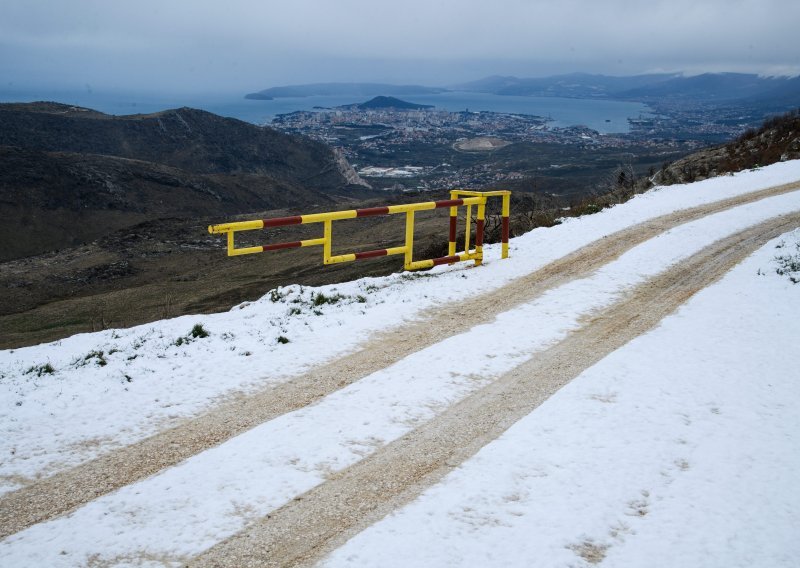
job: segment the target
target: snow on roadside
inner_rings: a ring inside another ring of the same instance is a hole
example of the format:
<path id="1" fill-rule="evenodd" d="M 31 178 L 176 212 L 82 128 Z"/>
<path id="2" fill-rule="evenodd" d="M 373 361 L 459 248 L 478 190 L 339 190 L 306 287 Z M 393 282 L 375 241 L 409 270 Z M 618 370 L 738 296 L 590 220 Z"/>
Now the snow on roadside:
<path id="1" fill-rule="evenodd" d="M 133 328 L 78 335 L 49 344 L 0 352 L 0 492 L 19 487 L 23 478 L 34 478 L 76 464 L 142 438 L 195 413 L 227 395 L 240 391 L 248 392 L 279 382 L 350 351 L 376 331 L 389 328 L 425 313 L 430 307 L 490 290 L 615 231 L 661 214 L 800 179 L 800 162 L 795 161 L 684 186 L 660 188 L 596 215 L 568 221 L 557 227 L 535 230 L 512 241 L 511 259 L 499 262 L 497 246 L 488 246 L 486 268 L 476 270 L 464 265 L 439 268 L 426 274 L 400 274 L 311 289 L 292 285 L 221 314 L 180 317 Z M 200 324 L 211 334 L 205 338 L 191 338 L 193 325 Z M 327 297 L 340 297 L 336 303 L 315 304 L 320 293 Z"/>
<path id="2" fill-rule="evenodd" d="M 570 329 L 576 327 L 581 316 L 613 301 L 624 290 L 728 234 L 788 210 L 800 210 L 800 191 L 738 207 L 676 228 L 638 246 L 589 277 L 552 290 L 538 300 L 500 315 L 497 320 L 436 344 L 325 398 L 317 404 L 279 417 L 196 456 L 175 467 L 87 504 L 69 515 L 30 528 L 0 543 L 0 558 L 12 565 L 76 566 L 85 564 L 91 556 L 98 560 L 158 558 L 167 561 L 179 561 L 242 529 L 251 518 L 262 516 L 400 436 L 561 337 Z M 86 527 L 93 527 L 90 538 L 82 538 Z M 476 346 L 465 353 L 458 345 Z M 535 320 L 534 330 L 525 325 Z M 517 333 L 524 326 L 529 332 Z"/>
<path id="3" fill-rule="evenodd" d="M 800 229 L 764 246 L 717 283 L 699 293 L 655 329 L 604 358 L 410 504 L 355 536 L 321 564 L 329 568 L 360 566 L 587 566 L 602 561 L 603 567 L 664 566 L 795 567 L 800 551 L 797 529 L 800 524 L 800 427 L 797 346 L 800 330 Z"/>

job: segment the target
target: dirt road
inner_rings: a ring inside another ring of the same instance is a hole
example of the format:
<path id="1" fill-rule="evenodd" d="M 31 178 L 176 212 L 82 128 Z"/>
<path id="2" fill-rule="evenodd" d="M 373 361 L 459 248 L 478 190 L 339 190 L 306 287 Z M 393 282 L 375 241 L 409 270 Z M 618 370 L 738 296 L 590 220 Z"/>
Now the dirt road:
<path id="1" fill-rule="evenodd" d="M 272 514 L 269 523 L 257 522 L 250 529 L 217 546 L 197 561 L 201 565 L 267 565 L 270 558 L 285 562 L 311 560 L 365 525 L 406 501 L 491 440 L 595 361 L 657 323 L 696 291 L 709 284 L 772 235 L 799 225 L 797 214 L 721 241 L 683 264 L 638 287 L 630 298 L 612 307 L 561 342 L 423 426 Z M 638 244 L 676 226 L 731 207 L 800 189 L 800 184 L 789 184 L 663 216 L 614 234 L 550 264 L 491 293 L 472 299 L 469 309 L 443 305 L 423 321 L 405 325 L 368 342 L 352 354 L 285 383 L 250 396 L 236 398 L 174 428 L 8 494 L 0 498 L 0 538 L 42 521 L 63 514 L 97 497 L 151 475 L 275 417 L 307 405 L 409 355 L 484 322 L 551 289 L 587 275 Z"/>
<path id="2" fill-rule="evenodd" d="M 721 278 L 725 273 L 769 240 L 800 225 L 800 211 L 760 224 L 716 242 L 683 262 L 634 288 L 626 297 L 595 316 L 581 329 L 445 411 L 434 419 L 354 465 L 336 474 L 329 480 L 290 502 L 231 538 L 218 544 L 190 564 L 205 567 L 295 566 L 311 564 L 344 542 L 348 538 L 414 498 L 542 403 L 563 386 L 607 355 L 655 326 L 697 292 Z"/>

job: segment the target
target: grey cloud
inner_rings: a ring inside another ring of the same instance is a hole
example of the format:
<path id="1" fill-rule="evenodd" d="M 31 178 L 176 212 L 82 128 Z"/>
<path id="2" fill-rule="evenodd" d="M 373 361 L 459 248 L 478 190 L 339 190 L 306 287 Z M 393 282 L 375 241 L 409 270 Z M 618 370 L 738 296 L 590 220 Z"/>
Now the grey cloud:
<path id="1" fill-rule="evenodd" d="M 295 0 L 289 2 L 154 0 L 126 3 L 91 0 L 55 2 L 36 0 L 5 0 L 0 29 L 0 76 L 15 84 L 56 82 L 91 83 L 127 88 L 230 90 L 263 88 L 275 84 L 329 80 L 368 80 L 443 83 L 473 79 L 492 72 L 528 76 L 577 71 L 629 74 L 658 69 L 693 72 L 730 70 L 769 73 L 800 73 L 800 42 L 796 42 L 796 22 L 800 21 L 800 3 L 787 0 L 692 1 L 566 0 L 555 2 L 508 0 L 407 0 L 403 3 L 356 0 Z"/>

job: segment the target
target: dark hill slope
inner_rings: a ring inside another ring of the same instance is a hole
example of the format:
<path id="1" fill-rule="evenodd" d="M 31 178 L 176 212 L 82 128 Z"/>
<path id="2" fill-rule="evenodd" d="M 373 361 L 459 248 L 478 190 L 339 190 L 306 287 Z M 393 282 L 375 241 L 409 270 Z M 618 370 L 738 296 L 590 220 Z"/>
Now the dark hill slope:
<path id="1" fill-rule="evenodd" d="M 223 217 L 241 213 L 276 208 L 303 207 L 335 202 L 332 197 L 290 182 L 253 174 L 196 174 L 169 166 L 111 156 L 62 152 L 47 152 L 0 145 L 0 213 L 5 221 L 0 226 L 0 261 L 61 249 L 93 240 L 125 227 L 162 218 Z"/>
<path id="2" fill-rule="evenodd" d="M 301 183 L 307 187 L 336 192 L 348 184 L 337 167 L 335 157 L 328 146 L 304 137 L 294 136 L 199 110 L 183 108 L 147 115 L 112 116 L 85 109 L 52 103 L 0 104 L 0 144 L 53 152 L 66 152 L 107 155 L 153 162 L 184 169 L 193 173 L 254 173 Z"/>
<path id="3" fill-rule="evenodd" d="M 61 249 L 105 236 L 119 229 L 164 218 L 223 217 L 278 208 L 294 208 L 331 204 L 341 197 L 363 194 L 366 188 L 348 183 L 359 180 L 346 161 L 325 145 L 303 137 L 289 135 L 201 111 L 182 109 L 154 114 L 117 117 L 56 103 L 0 104 L 0 214 L 4 219 L 0 233 L 0 261 Z"/>

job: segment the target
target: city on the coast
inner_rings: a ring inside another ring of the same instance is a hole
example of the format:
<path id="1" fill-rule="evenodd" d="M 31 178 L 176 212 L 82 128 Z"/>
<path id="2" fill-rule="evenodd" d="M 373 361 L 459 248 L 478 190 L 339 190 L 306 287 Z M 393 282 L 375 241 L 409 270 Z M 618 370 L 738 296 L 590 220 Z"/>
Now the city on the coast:
<path id="1" fill-rule="evenodd" d="M 624 133 L 602 133 L 585 126 L 556 127 L 550 117 L 524 114 L 466 110 L 453 112 L 392 99 L 404 107 L 373 108 L 368 103 L 300 111 L 277 115 L 268 126 L 287 132 L 303 134 L 339 148 L 362 176 L 375 186 L 390 189 L 434 190 L 456 186 L 481 186 L 556 174 L 558 170 L 574 167 L 574 151 L 589 151 L 595 154 L 624 155 L 626 149 L 666 157 L 698 149 L 718 139 L 725 139 L 738 135 L 748 127 L 746 117 L 721 117 L 716 109 L 717 120 L 701 120 L 703 111 L 695 106 L 684 109 L 674 106 L 629 119 L 629 131 Z M 537 163 L 535 157 L 514 155 L 520 144 L 541 148 L 548 157 L 553 155 L 553 147 L 565 146 L 561 161 L 549 158 L 546 164 Z M 507 157 L 512 156 L 518 167 L 509 169 Z"/>

